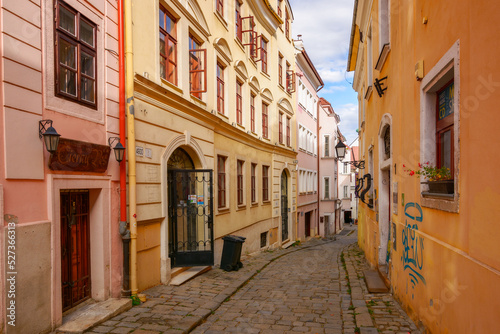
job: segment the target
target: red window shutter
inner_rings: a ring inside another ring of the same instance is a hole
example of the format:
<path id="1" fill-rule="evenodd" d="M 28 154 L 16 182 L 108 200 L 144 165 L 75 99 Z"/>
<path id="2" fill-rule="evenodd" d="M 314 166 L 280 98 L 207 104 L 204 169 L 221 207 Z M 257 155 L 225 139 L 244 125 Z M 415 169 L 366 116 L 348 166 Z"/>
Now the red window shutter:
<path id="1" fill-rule="evenodd" d="M 199 98 L 201 97 L 201 93 L 207 92 L 207 73 L 206 60 L 207 58 L 206 49 L 189 49 L 190 55 L 190 93 L 195 96 Z"/>

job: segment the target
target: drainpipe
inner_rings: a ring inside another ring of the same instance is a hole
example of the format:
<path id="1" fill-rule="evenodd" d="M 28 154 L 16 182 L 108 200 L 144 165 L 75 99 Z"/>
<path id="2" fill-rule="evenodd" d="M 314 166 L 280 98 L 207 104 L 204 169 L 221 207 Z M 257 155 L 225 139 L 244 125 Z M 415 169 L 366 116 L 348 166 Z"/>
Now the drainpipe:
<path id="1" fill-rule="evenodd" d="M 317 155 L 317 217 L 316 222 L 317 220 L 318 230 L 319 234 L 321 234 L 320 228 L 320 224 L 319 223 L 321 219 L 320 215 L 321 215 L 320 205 L 321 201 L 321 177 L 320 156 L 321 152 L 320 143 L 321 143 L 320 134 L 321 127 L 320 126 L 320 104 L 318 100 L 317 107 L 317 120 L 316 118 L 317 126 L 316 132 L 317 134 L 317 146 L 318 150 Z M 324 227 L 326 223 L 324 219 L 323 221 Z M 325 238 L 327 238 L 328 237 L 325 232 Z"/>
<path id="2" fill-rule="evenodd" d="M 125 43 L 124 50 L 126 63 L 125 80 L 126 113 L 127 117 L 127 151 L 128 155 L 129 205 L 130 239 L 130 285 L 132 295 L 136 295 L 138 290 L 137 285 L 137 249 L 136 245 L 137 237 L 136 193 L 136 169 L 135 146 L 135 137 L 134 94 L 134 71 L 133 60 L 132 37 L 132 0 L 124 0 L 124 13 Z"/>
<path id="3" fill-rule="evenodd" d="M 130 296 L 129 267 L 130 232 L 127 228 L 126 188 L 126 161 L 122 161 L 120 164 L 120 217 L 119 232 L 122 238 L 123 248 L 123 275 L 122 296 L 126 297 Z M 123 0 L 118 0 L 118 24 L 119 64 L 119 123 L 120 143 L 126 143 L 125 108 L 125 66 L 123 16 Z"/>

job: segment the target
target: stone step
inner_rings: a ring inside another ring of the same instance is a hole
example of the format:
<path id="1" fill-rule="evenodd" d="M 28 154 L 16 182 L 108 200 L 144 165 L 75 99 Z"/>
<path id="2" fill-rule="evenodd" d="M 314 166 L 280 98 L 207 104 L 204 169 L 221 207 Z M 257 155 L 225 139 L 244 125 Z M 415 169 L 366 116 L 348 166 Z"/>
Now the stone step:
<path id="1" fill-rule="evenodd" d="M 209 266 L 197 266 L 195 267 L 189 267 L 185 270 L 184 270 L 171 279 L 169 283 L 169 285 L 177 286 L 181 285 L 191 279 L 208 271 L 213 267 Z"/>
<path id="2" fill-rule="evenodd" d="M 372 293 L 385 293 L 389 292 L 389 290 L 380 276 L 377 270 L 364 270 L 363 272 L 365 281 L 369 292 Z"/>
<path id="3" fill-rule="evenodd" d="M 132 300 L 128 298 L 124 299 L 114 299 L 112 298 L 105 301 L 89 304 L 79 309 L 64 317 L 63 321 L 63 325 L 56 329 L 55 333 L 79 334 L 119 314 L 128 310 L 132 307 Z"/>

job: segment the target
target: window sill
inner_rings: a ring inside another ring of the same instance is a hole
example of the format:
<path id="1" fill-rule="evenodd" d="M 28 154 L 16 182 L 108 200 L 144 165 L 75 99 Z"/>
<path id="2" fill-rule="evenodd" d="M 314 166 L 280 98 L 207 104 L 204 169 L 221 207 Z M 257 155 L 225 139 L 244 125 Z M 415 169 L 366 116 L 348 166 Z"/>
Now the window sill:
<path id="1" fill-rule="evenodd" d="M 198 105 L 198 106 L 202 106 L 206 108 L 207 104 L 201 99 L 192 95 L 190 96 L 191 98 L 191 102 L 192 102 Z"/>
<path id="2" fill-rule="evenodd" d="M 425 191 L 421 193 L 421 206 L 423 207 L 435 209 L 450 212 L 458 213 L 458 194 L 449 194 L 431 193 Z"/>
<path id="3" fill-rule="evenodd" d="M 184 91 L 177 86 L 171 83 L 165 79 L 163 78 L 161 78 L 161 80 L 162 86 L 168 88 L 169 90 L 173 90 L 173 91 L 181 96 L 182 96 L 183 92 Z"/>
<path id="4" fill-rule="evenodd" d="M 230 213 L 230 211 L 229 207 L 224 207 L 226 208 L 218 208 L 217 213 L 217 215 L 221 215 Z"/>
<path id="5" fill-rule="evenodd" d="M 364 98 L 366 99 L 364 100 L 369 100 L 370 96 L 371 97 L 373 89 L 372 85 L 371 85 L 367 87 L 366 93 Z"/>
<path id="6" fill-rule="evenodd" d="M 263 201 L 262 204 L 262 206 L 267 206 L 271 205 L 271 201 L 269 200 L 265 201 Z"/>
<path id="7" fill-rule="evenodd" d="M 258 207 L 258 202 L 254 202 L 252 203 L 251 204 L 252 209 L 254 207 Z"/>
<path id="8" fill-rule="evenodd" d="M 380 52 L 379 57 L 376 64 L 375 69 L 379 71 L 381 70 L 385 63 L 387 59 L 388 55 L 390 51 L 390 45 L 391 44 L 387 43 L 385 44 L 384 44 L 381 51 Z"/>
<path id="9" fill-rule="evenodd" d="M 227 31 L 229 31 L 227 22 L 226 20 L 221 13 L 220 13 L 216 10 L 214 13 L 214 14 L 219 20 L 223 26 L 224 26 Z"/>
<path id="10" fill-rule="evenodd" d="M 236 211 L 239 212 L 237 211 L 242 211 L 246 210 L 247 207 L 246 204 L 241 204 L 240 206 L 239 204 Z"/>

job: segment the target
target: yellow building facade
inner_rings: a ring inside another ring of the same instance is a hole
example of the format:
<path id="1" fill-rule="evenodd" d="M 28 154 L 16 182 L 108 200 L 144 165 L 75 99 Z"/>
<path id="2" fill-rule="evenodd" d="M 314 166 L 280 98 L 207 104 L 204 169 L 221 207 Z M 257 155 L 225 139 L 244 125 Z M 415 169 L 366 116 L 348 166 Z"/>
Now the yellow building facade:
<path id="1" fill-rule="evenodd" d="M 500 4 L 494 1 L 419 1 L 407 2 L 383 0 L 365 1 L 355 1 L 348 65 L 348 71 L 355 71 L 353 87 L 358 93 L 359 110 L 360 158 L 366 162 L 366 167 L 358 176 L 359 214 L 359 243 L 371 264 L 379 269 L 403 306 L 426 331 L 432 333 L 472 333 L 493 332 L 496 327 L 500 293 L 496 287 L 500 282 L 500 246 L 496 239 L 500 231 L 498 220 L 499 208 L 494 203 L 500 196 L 500 183 L 493 173 L 497 159 L 495 152 L 499 140 L 496 131 L 500 117 L 496 110 L 500 100 L 498 93 L 500 67 L 496 59 L 500 49 L 492 32 L 499 29 Z M 437 184 L 445 185 L 443 189 L 434 189 Z"/>
<path id="2" fill-rule="evenodd" d="M 137 286 L 139 291 L 161 283 L 168 283 L 176 267 L 219 264 L 223 245 L 222 236 L 234 234 L 247 238 L 242 248 L 244 254 L 279 246 L 293 239 L 293 230 L 296 207 L 296 153 L 293 79 L 294 49 L 291 38 L 292 12 L 287 0 L 270 4 L 267 0 L 155 1 L 134 0 L 132 4 L 132 31 L 134 86 L 135 147 L 137 194 Z"/>

